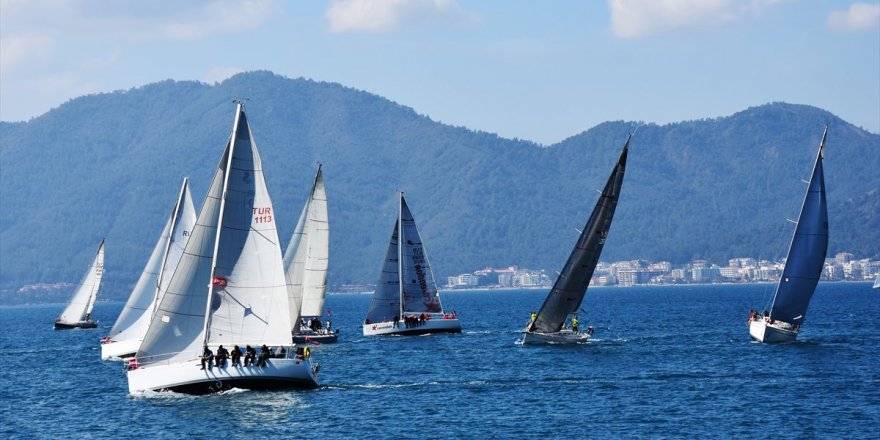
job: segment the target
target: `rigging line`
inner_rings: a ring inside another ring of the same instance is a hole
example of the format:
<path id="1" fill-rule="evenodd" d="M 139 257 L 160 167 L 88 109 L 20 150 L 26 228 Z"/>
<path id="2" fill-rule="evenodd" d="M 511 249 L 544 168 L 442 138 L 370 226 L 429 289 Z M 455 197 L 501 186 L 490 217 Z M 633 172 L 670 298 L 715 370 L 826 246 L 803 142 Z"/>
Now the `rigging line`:
<path id="1" fill-rule="evenodd" d="M 250 230 L 254 232 L 258 235 L 262 237 L 267 241 L 272 244 L 275 245 L 276 243 L 274 242 L 266 236 L 252 226 L 251 225 Z M 229 228 L 232 229 L 234 228 Z"/>

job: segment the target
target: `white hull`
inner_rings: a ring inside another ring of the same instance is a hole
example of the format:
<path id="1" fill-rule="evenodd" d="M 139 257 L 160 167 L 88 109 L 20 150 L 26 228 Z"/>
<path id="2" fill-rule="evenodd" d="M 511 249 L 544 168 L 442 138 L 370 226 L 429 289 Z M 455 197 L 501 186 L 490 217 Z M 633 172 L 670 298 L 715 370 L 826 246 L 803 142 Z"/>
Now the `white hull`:
<path id="1" fill-rule="evenodd" d="M 134 357 L 142 341 L 134 339 L 136 340 L 111 341 L 111 342 L 101 344 L 101 360 L 111 360 L 120 361 L 129 358 Z"/>
<path id="2" fill-rule="evenodd" d="M 794 329 L 784 323 L 777 323 L 771 324 L 763 319 L 759 318 L 749 322 L 749 331 L 752 338 L 758 342 L 767 343 L 791 342 L 795 340 L 798 333 L 797 329 Z M 787 325 L 790 328 L 782 328 Z"/>
<path id="3" fill-rule="evenodd" d="M 396 326 L 393 321 L 365 324 L 363 326 L 363 336 L 400 334 L 401 335 L 413 335 L 431 333 L 461 333 L 461 324 L 459 319 L 439 319 L 430 319 L 421 324 L 417 324 L 407 327 L 403 321 L 398 322 Z"/>
<path id="4" fill-rule="evenodd" d="M 261 390 L 289 388 L 314 388 L 318 386 L 316 374 L 311 365 L 309 359 L 269 358 L 265 367 L 250 366 L 246 367 L 240 366 L 233 367 L 227 359 L 227 366 L 200 370 L 201 364 L 198 359 L 181 363 L 140 367 L 127 372 L 130 393 L 167 390 L 191 394 L 204 394 L 234 388 L 254 389 Z"/>
<path id="5" fill-rule="evenodd" d="M 528 332 L 524 332 L 522 343 L 524 344 L 572 344 L 585 343 L 590 339 L 591 335 L 587 333 L 579 332 L 575 332 L 569 329 L 565 329 L 558 332 L 550 333 Z"/>

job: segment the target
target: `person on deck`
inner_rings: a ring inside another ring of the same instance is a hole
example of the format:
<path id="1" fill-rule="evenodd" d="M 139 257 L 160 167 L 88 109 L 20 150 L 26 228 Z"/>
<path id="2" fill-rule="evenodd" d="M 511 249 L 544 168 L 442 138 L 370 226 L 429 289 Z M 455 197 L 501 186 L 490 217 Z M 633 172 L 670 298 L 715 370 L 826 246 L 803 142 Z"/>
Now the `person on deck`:
<path id="1" fill-rule="evenodd" d="M 578 332 L 579 328 L 579 321 L 576 315 L 574 316 L 573 316 L 571 321 L 572 331 L 574 332 Z"/>
<path id="2" fill-rule="evenodd" d="M 233 367 L 240 366 L 241 362 L 241 358 L 243 354 L 239 346 L 235 345 L 231 353 L 231 362 Z"/>
<path id="3" fill-rule="evenodd" d="M 267 359 L 269 359 L 271 355 L 270 351 L 266 344 L 261 345 L 261 350 L 259 358 L 257 364 L 257 366 L 261 367 L 265 367 L 267 364 Z"/>
<path id="4" fill-rule="evenodd" d="M 534 322 L 537 318 L 537 316 L 538 316 L 536 312 L 532 311 L 530 314 L 530 324 Z"/>
<path id="5" fill-rule="evenodd" d="M 247 345 L 246 349 L 244 365 L 245 367 L 254 365 L 256 356 L 256 351 L 249 345 Z"/>
<path id="6" fill-rule="evenodd" d="M 399 315 L 395 315 L 393 321 L 393 326 L 394 328 L 398 328 L 399 326 L 399 322 L 400 318 Z"/>
<path id="7" fill-rule="evenodd" d="M 215 366 L 225 368 L 226 362 L 229 356 L 229 351 L 221 345 L 218 348 L 216 357 L 215 358 L 216 362 Z"/>
<path id="8" fill-rule="evenodd" d="M 213 353 L 207 345 L 204 348 L 203 354 L 201 357 L 201 370 L 205 370 L 207 362 L 208 369 L 211 368 L 214 357 Z"/>

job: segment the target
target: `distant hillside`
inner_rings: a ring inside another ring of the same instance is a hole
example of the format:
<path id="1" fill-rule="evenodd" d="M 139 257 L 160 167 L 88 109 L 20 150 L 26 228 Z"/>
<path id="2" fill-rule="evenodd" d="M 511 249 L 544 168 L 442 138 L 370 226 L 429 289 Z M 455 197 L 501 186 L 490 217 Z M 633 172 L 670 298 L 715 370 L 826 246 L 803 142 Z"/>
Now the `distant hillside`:
<path id="1" fill-rule="evenodd" d="M 511 265 L 556 270 L 561 266 L 591 209 L 628 132 L 635 130 L 621 202 L 602 260 L 641 258 L 682 262 L 701 257 L 720 263 L 737 256 L 780 258 L 785 254 L 792 229 L 786 218 L 796 218 L 819 139 L 824 123 L 830 124 L 826 163 L 831 230 L 830 254 L 844 249 L 863 256 L 880 257 L 880 138 L 815 107 L 777 103 L 754 107 L 728 117 L 663 125 L 607 122 L 549 147 L 442 124 L 381 97 L 335 84 L 280 77 L 265 71 L 237 75 L 216 86 L 194 82 L 165 81 L 126 91 L 80 97 L 26 123 L 0 123 L 0 287 L 8 289 L 31 283 L 77 282 L 101 238 L 106 237 L 108 296 L 124 297 L 136 279 L 162 227 L 184 175 L 189 175 L 198 208 L 231 128 L 234 98 L 248 98 L 247 111 L 261 153 L 283 243 L 287 242 L 319 161 L 324 163 L 331 220 L 331 284 L 375 281 L 396 213 L 396 191 L 405 190 L 439 278 L 489 265 Z"/>

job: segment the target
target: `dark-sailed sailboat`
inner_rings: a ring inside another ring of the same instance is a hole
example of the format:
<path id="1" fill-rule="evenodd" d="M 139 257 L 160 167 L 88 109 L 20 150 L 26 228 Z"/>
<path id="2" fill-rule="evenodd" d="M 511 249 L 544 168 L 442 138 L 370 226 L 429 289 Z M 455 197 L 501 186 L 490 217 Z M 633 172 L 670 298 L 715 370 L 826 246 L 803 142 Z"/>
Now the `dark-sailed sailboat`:
<path id="1" fill-rule="evenodd" d="M 826 125 L 823 133 L 809 183 L 782 273 L 769 311 L 762 314 L 751 310 L 748 322 L 750 335 L 755 340 L 761 342 L 787 342 L 795 340 L 805 316 L 808 306 L 821 275 L 828 247 L 828 219 L 823 166 L 824 150 L 828 128 Z"/>
<path id="2" fill-rule="evenodd" d="M 524 330 L 522 344 L 538 344 L 555 343 L 562 344 L 586 342 L 592 334 L 591 330 L 580 332 L 576 315 L 580 307 L 604 246 L 618 201 L 624 176 L 629 144 L 633 134 L 629 134 L 616 164 L 592 213 L 570 255 L 540 310 L 532 318 Z M 569 315 L 573 316 L 572 327 L 566 327 L 566 321 Z"/>
<path id="3" fill-rule="evenodd" d="M 399 215 L 393 229 L 383 265 L 363 326 L 364 336 L 395 334 L 412 335 L 430 333 L 461 333 L 461 324 L 456 313 L 446 313 L 443 309 L 431 266 L 415 221 L 402 193 L 400 193 Z"/>

